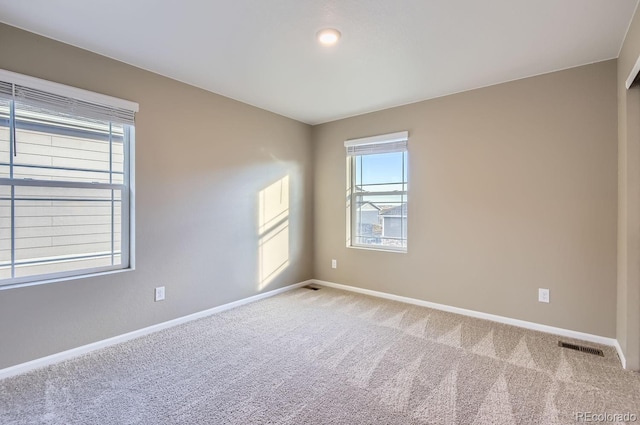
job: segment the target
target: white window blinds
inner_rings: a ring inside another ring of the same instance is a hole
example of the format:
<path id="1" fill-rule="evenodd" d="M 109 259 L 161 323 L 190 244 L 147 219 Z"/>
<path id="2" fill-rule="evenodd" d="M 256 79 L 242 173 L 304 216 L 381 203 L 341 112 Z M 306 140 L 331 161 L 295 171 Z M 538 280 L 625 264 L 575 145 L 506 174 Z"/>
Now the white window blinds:
<path id="1" fill-rule="evenodd" d="M 355 156 L 376 154 L 398 152 L 402 152 L 407 150 L 408 138 L 408 132 L 406 131 L 375 136 L 356 139 L 351 139 L 344 142 L 345 147 L 347 152 L 347 156 Z"/>
<path id="2" fill-rule="evenodd" d="M 22 103 L 43 108 L 49 111 L 68 116 L 81 117 L 98 120 L 109 121 L 115 123 L 133 125 L 135 114 L 138 110 L 138 104 L 136 103 L 67 86 L 3 70 L 0 70 L 0 97 Z"/>

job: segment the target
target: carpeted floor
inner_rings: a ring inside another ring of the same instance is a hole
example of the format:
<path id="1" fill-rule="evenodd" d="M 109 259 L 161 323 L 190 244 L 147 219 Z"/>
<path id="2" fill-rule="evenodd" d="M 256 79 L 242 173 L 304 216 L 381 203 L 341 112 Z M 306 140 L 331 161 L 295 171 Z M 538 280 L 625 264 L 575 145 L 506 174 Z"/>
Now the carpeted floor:
<path id="1" fill-rule="evenodd" d="M 605 358 L 557 347 L 556 336 L 322 287 L 318 292 L 303 288 L 86 355 L 82 357 L 16 377 L 0 381 L 0 424 L 294 424 L 575 424 L 579 412 L 640 415 L 640 375 L 622 369 L 614 349 L 604 346 Z"/>

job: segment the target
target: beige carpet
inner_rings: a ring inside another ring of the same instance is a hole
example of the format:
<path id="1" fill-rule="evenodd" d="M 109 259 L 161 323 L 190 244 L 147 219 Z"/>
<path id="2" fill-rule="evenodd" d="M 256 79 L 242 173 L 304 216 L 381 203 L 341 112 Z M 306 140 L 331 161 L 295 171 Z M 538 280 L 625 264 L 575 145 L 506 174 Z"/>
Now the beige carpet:
<path id="1" fill-rule="evenodd" d="M 605 358 L 560 348 L 554 336 L 424 308 L 323 288 L 318 291 L 300 289 L 106 349 L 44 369 L 0 381 L 0 424 L 436 424 L 575 424 L 578 412 L 640 415 L 640 375 L 622 370 L 614 350 L 605 346 Z"/>

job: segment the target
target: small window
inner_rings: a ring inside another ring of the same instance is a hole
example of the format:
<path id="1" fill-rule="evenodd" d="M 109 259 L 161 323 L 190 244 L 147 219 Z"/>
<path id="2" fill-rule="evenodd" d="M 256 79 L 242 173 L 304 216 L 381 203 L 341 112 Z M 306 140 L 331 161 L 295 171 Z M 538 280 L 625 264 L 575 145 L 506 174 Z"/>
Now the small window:
<path id="1" fill-rule="evenodd" d="M 83 97 L 109 101 L 113 98 L 11 73 L 0 70 L 0 286 L 66 277 L 130 267 L 131 248 L 131 156 L 134 130 L 133 111 L 117 109 L 103 103 L 87 102 Z M 66 91 L 79 95 L 80 99 L 59 94 Z M 53 92 L 40 90 L 37 86 L 52 88 Z"/>
<path id="2" fill-rule="evenodd" d="M 407 148 L 408 132 L 345 141 L 348 159 L 348 227 L 347 232 L 348 246 L 370 248 L 395 251 L 407 251 L 407 243 L 408 155 Z"/>

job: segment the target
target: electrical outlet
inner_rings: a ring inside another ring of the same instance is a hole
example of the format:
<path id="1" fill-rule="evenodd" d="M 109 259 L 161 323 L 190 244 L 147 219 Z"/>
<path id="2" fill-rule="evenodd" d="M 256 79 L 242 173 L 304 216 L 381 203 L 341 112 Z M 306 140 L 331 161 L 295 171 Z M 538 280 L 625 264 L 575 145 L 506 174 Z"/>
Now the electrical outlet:
<path id="1" fill-rule="evenodd" d="M 550 293 L 549 289 L 539 288 L 538 299 L 539 302 L 548 303 L 550 302 Z"/>
<path id="2" fill-rule="evenodd" d="M 165 287 L 163 286 L 161 287 L 156 287 L 155 290 L 155 300 L 156 302 L 161 301 L 165 299 Z"/>
<path id="3" fill-rule="evenodd" d="M 337 269 L 337 261 L 336 259 L 332 259 L 332 265 L 331 265 L 333 269 Z"/>

